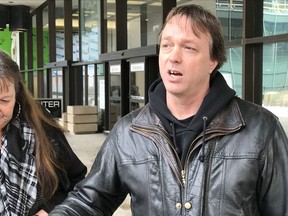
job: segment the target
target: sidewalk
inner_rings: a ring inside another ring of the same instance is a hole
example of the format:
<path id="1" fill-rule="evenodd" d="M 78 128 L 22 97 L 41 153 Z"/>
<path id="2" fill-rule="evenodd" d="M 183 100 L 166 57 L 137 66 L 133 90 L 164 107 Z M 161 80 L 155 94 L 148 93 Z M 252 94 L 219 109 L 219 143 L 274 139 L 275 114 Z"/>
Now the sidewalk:
<path id="1" fill-rule="evenodd" d="M 100 148 L 106 137 L 107 136 L 101 133 L 85 134 L 83 134 L 75 135 L 68 132 L 67 134 L 66 132 L 66 137 L 71 146 L 71 147 L 80 159 L 87 167 L 89 172 L 97 154 Z M 130 200 L 128 196 L 126 199 L 118 209 L 113 215 L 114 216 L 131 216 L 130 205 Z"/>

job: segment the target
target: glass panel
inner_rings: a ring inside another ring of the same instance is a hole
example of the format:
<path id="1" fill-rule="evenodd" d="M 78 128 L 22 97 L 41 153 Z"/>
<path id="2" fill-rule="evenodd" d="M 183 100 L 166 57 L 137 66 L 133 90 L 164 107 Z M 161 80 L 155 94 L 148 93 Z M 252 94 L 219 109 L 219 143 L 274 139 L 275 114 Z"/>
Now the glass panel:
<path id="1" fill-rule="evenodd" d="M 64 4 L 63 0 L 59 1 L 55 1 L 56 5 L 55 4 L 56 9 L 55 14 L 56 12 L 56 18 L 55 22 L 56 28 L 56 61 L 64 61 L 65 59 L 65 54 L 64 31 Z"/>
<path id="2" fill-rule="evenodd" d="M 287 133 L 288 131 L 288 60 L 287 62 L 288 56 L 288 43 L 283 42 L 283 43 L 268 44 L 263 46 L 263 100 L 262 102 L 263 106 L 270 110 L 278 116 Z"/>
<path id="3" fill-rule="evenodd" d="M 231 88 L 235 90 L 237 95 L 242 98 L 242 49 L 243 48 L 240 47 L 236 48 L 231 48 L 226 51 L 227 53 L 227 62 L 220 68 L 220 72 L 222 73 L 225 78 L 226 81 Z"/>
<path id="4" fill-rule="evenodd" d="M 36 26 L 36 16 L 35 14 L 32 18 L 32 38 L 33 54 L 33 68 L 37 68 L 37 43 Z M 37 76 L 37 70 L 33 71 L 33 88 L 34 86 L 33 92 L 34 92 L 33 96 L 36 98 L 38 97 L 38 93 Z"/>
<path id="5" fill-rule="evenodd" d="M 43 28 L 43 66 L 45 66 L 49 61 L 49 45 L 48 28 L 48 6 L 47 6 L 42 10 L 43 20 L 42 24 Z M 43 97 L 47 97 L 48 94 L 47 89 L 47 70 L 44 70 L 40 72 L 43 73 L 43 85 L 44 89 L 42 91 Z"/>
<path id="6" fill-rule="evenodd" d="M 153 1 L 147 0 L 145 1 L 128 1 L 128 10 L 127 14 L 128 24 L 127 28 L 128 34 L 127 33 L 128 39 L 128 48 L 132 48 L 145 46 L 158 43 L 158 36 L 161 29 L 162 23 L 162 1 Z"/>
<path id="7" fill-rule="evenodd" d="M 46 6 L 43 10 L 43 65 L 45 66 L 49 61 L 49 44 L 48 27 L 48 6 Z"/>
<path id="8" fill-rule="evenodd" d="M 83 104 L 86 105 L 87 105 L 86 97 L 85 96 L 87 95 L 86 90 L 86 70 L 85 72 L 87 66 L 82 66 L 82 75 L 83 79 L 82 77 L 83 87 Z"/>
<path id="9" fill-rule="evenodd" d="M 101 49 L 100 40 L 100 1 L 91 0 L 88 0 L 84 1 L 80 1 L 81 5 L 81 33 L 82 61 L 95 61 L 99 59 L 99 53 Z"/>
<path id="10" fill-rule="evenodd" d="M 92 65 L 88 65 L 88 105 L 94 106 L 95 104 L 95 67 L 93 63 Z"/>
<path id="11" fill-rule="evenodd" d="M 263 26 L 264 36 L 275 35 L 288 33 L 288 1 L 286 0 L 265 0 L 263 4 L 263 20 L 264 24 Z"/>
<path id="12" fill-rule="evenodd" d="M 116 6 L 115 0 L 107 0 L 107 4 L 106 6 L 107 10 L 106 13 L 107 31 L 107 52 L 111 52 L 116 51 L 116 20 L 115 22 L 116 14 Z"/>
<path id="13" fill-rule="evenodd" d="M 242 37 L 243 27 L 242 23 L 243 15 L 243 0 L 205 0 L 207 1 L 199 0 L 178 0 L 176 5 L 182 5 L 191 3 L 192 4 L 198 4 L 211 11 L 216 11 L 216 14 L 219 19 L 221 23 L 224 35 L 225 40 L 230 40 L 241 39 Z"/>
<path id="14" fill-rule="evenodd" d="M 62 68 L 55 68 L 51 70 L 52 74 L 52 98 L 63 98 L 63 83 Z"/>
<path id="15" fill-rule="evenodd" d="M 57 0 L 56 2 L 55 0 L 56 6 L 56 18 L 55 22 L 56 28 L 56 61 L 64 61 L 65 59 L 65 53 L 64 22 L 64 2 L 59 0 Z M 72 46 L 73 52 L 73 61 L 79 61 L 79 34 L 78 30 L 79 22 L 78 1 L 79 0 L 73 0 L 72 3 L 72 32 L 72 42 L 73 48 Z"/>
<path id="16" fill-rule="evenodd" d="M 243 9 L 243 1 L 241 0 L 216 0 L 216 13 L 221 23 L 225 40 L 229 40 L 240 39 L 242 38 L 243 26 L 242 27 Z"/>
<path id="17" fill-rule="evenodd" d="M 98 131 L 101 132 L 104 130 L 105 126 L 104 127 L 105 105 L 105 81 L 104 70 L 104 66 L 103 64 L 99 64 L 98 66 L 97 64 L 97 88 L 98 86 L 97 93 L 98 93 L 97 98 L 97 104 L 95 104 L 98 108 Z"/>
<path id="18" fill-rule="evenodd" d="M 121 116 L 121 67 L 120 63 L 118 64 L 116 64 L 110 65 L 109 71 L 110 71 L 110 115 L 110 121 L 109 128 L 111 129 L 113 126 Z"/>
<path id="19" fill-rule="evenodd" d="M 92 64 L 88 65 L 82 66 L 83 88 L 83 104 L 88 105 L 94 106 L 95 104 L 95 68 L 94 64 Z"/>
<path id="20" fill-rule="evenodd" d="M 143 62 L 131 63 L 130 68 L 130 78 L 131 82 L 130 89 L 130 111 L 132 111 L 144 106 L 145 102 L 145 67 L 144 60 Z"/>

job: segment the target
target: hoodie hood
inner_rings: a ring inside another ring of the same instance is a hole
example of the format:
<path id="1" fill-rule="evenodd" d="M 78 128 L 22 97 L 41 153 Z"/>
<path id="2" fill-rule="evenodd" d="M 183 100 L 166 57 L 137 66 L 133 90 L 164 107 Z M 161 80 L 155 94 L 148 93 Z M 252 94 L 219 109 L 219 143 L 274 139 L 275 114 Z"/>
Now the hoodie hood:
<path id="1" fill-rule="evenodd" d="M 189 119 L 186 122 L 180 121 L 174 117 L 168 108 L 166 102 L 166 90 L 162 80 L 160 79 L 156 80 L 150 87 L 148 92 L 149 96 L 149 100 L 152 109 L 159 118 L 163 124 L 164 128 L 168 131 L 177 151 L 180 157 L 182 155 L 187 151 L 190 144 L 203 129 L 203 116 L 207 117 L 206 124 L 208 125 L 214 117 L 218 112 L 223 107 L 236 95 L 235 91 L 228 86 L 224 78 L 220 72 L 216 71 L 211 74 L 210 89 L 208 93 L 205 97 L 199 109 L 193 118 Z"/>

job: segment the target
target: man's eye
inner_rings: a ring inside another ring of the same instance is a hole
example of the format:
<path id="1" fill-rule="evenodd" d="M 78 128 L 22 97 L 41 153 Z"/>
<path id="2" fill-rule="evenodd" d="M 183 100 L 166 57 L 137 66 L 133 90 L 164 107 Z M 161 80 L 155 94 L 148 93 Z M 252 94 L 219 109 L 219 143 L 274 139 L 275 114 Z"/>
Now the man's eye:
<path id="1" fill-rule="evenodd" d="M 196 49 L 190 46 L 189 46 L 184 47 L 188 50 L 194 50 Z"/>
<path id="2" fill-rule="evenodd" d="M 162 46 L 162 48 L 166 48 L 170 46 L 167 44 L 162 44 L 161 48 Z"/>

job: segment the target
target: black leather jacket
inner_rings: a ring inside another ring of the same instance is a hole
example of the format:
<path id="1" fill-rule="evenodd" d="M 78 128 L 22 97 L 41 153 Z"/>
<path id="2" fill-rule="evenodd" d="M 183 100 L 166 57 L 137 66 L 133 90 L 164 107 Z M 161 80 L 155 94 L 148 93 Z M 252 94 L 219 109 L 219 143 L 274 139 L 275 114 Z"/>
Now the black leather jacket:
<path id="1" fill-rule="evenodd" d="M 149 103 L 140 111 L 129 114 L 117 123 L 107 138 L 96 158 L 95 162 L 90 173 L 76 188 L 61 205 L 55 208 L 49 215 L 53 216 L 94 215 L 111 215 L 123 201 L 128 193 L 131 197 L 131 207 L 133 215 L 153 216 L 158 215 L 166 216 L 185 215 L 197 216 L 202 215 L 219 216 L 227 215 L 231 216 L 248 215 L 255 216 L 259 215 L 276 216 L 288 215 L 288 142 L 284 131 L 277 118 L 268 111 L 261 107 L 235 97 L 227 106 L 218 113 L 205 130 L 205 146 L 203 142 L 203 131 L 192 143 L 188 153 L 184 168 L 181 164 L 167 133 L 156 115 L 152 112 Z M 199 160 L 204 146 L 204 160 Z"/>

